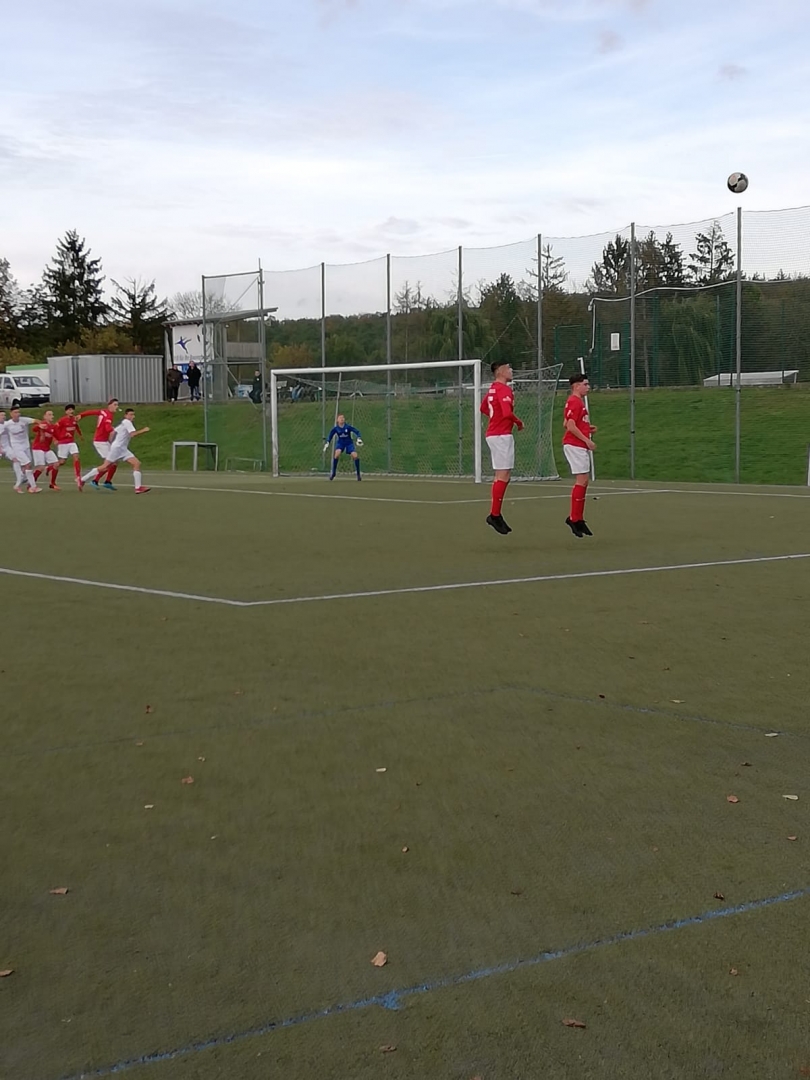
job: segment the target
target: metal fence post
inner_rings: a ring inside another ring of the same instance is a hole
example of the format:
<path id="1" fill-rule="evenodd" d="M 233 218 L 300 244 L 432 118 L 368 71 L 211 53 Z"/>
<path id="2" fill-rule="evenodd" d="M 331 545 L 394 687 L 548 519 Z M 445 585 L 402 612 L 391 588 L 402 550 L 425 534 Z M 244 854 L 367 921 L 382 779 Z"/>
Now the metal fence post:
<path id="1" fill-rule="evenodd" d="M 461 362 L 464 358 L 463 320 L 463 249 L 461 244 L 458 249 L 458 278 L 457 301 L 458 310 L 457 315 L 457 359 Z M 464 407 L 463 400 L 463 370 L 460 365 L 458 373 L 458 441 L 459 463 L 459 475 L 463 475 L 463 411 Z"/>
<path id="2" fill-rule="evenodd" d="M 325 439 L 326 435 L 326 305 L 325 282 L 325 262 L 321 262 L 321 357 L 322 379 L 322 438 Z"/>
<path id="3" fill-rule="evenodd" d="M 389 252 L 386 256 L 386 362 L 389 368 L 393 361 L 392 350 L 392 317 L 391 294 L 391 256 Z M 390 474 L 392 467 L 392 375 L 389 369 L 387 377 L 386 412 L 387 438 L 387 469 Z"/>
<path id="4" fill-rule="evenodd" d="M 543 362 L 543 346 L 542 342 L 543 328 L 542 308 L 543 298 L 542 255 L 542 234 L 538 233 L 537 243 L 538 276 L 537 299 L 537 363 L 538 367 L 537 398 L 538 422 L 537 449 L 537 475 L 543 475 L 542 447 L 543 435 L 543 380 L 542 376 Z"/>
<path id="5" fill-rule="evenodd" d="M 203 395 L 204 417 L 204 440 L 209 443 L 209 412 L 210 380 L 214 377 L 211 371 L 208 348 L 206 318 L 206 302 L 205 275 L 201 275 L 202 326 L 203 352 L 204 361 L 203 366 Z"/>
<path id="6" fill-rule="evenodd" d="M 264 308 L 264 289 L 263 270 L 259 259 L 258 270 L 258 304 L 260 315 L 258 333 L 262 382 L 262 428 L 263 450 L 263 467 L 266 471 L 268 464 L 267 398 L 268 394 L 267 377 L 267 363 L 266 332 Z"/>
<path id="7" fill-rule="evenodd" d="M 742 349 L 741 337 L 742 323 L 742 207 L 737 207 L 737 262 L 736 285 L 736 369 L 735 392 L 736 396 L 735 419 L 735 482 L 740 484 L 741 474 L 741 383 Z"/>
<path id="8" fill-rule="evenodd" d="M 636 335 L 636 245 L 635 222 L 631 226 L 630 253 L 630 281 L 629 285 L 630 293 L 630 478 L 635 480 L 635 391 L 636 387 L 635 370 Z"/>

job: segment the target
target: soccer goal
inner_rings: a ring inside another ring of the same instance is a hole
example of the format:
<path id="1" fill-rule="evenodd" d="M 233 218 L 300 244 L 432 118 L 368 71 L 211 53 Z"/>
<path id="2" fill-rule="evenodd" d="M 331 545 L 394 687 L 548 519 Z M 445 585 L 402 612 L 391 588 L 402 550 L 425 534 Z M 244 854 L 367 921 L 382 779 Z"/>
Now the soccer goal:
<path id="1" fill-rule="evenodd" d="M 479 412 L 482 390 L 482 361 L 476 360 L 272 370 L 269 376 L 273 475 L 329 473 L 329 456 L 323 445 L 339 414 L 362 435 L 360 454 L 365 474 L 424 477 L 470 477 L 479 483 L 490 466 L 483 442 L 483 418 Z M 538 371 L 516 373 L 515 383 L 526 431 L 520 436 L 518 469 L 520 476 L 556 476 L 550 433 L 556 376 L 549 380 L 545 368 L 538 379 Z"/>

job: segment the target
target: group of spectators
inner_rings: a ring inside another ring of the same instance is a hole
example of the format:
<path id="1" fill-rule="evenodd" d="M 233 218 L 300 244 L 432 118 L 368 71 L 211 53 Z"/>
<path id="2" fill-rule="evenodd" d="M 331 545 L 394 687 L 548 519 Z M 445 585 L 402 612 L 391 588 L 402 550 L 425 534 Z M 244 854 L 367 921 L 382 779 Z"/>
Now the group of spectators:
<path id="1" fill-rule="evenodd" d="M 180 388 L 184 381 L 184 375 L 175 364 L 166 372 L 166 383 L 167 399 L 171 402 L 177 402 Z M 188 384 L 189 396 L 192 401 L 200 400 L 201 394 L 200 390 L 201 370 L 194 361 L 190 359 L 185 378 Z"/>

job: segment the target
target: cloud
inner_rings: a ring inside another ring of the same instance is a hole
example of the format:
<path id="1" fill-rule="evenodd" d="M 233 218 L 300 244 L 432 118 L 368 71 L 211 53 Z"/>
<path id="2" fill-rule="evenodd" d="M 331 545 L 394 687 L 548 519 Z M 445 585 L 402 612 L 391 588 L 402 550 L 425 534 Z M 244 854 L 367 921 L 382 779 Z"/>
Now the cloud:
<path id="1" fill-rule="evenodd" d="M 608 29 L 600 32 L 598 36 L 597 51 L 601 54 L 609 54 L 617 52 L 623 48 L 624 42 L 621 36 L 614 31 Z"/>
<path id="2" fill-rule="evenodd" d="M 719 67 L 718 72 L 719 78 L 724 81 L 734 82 L 745 78 L 748 74 L 748 69 L 740 65 L 733 63 L 724 63 Z"/>

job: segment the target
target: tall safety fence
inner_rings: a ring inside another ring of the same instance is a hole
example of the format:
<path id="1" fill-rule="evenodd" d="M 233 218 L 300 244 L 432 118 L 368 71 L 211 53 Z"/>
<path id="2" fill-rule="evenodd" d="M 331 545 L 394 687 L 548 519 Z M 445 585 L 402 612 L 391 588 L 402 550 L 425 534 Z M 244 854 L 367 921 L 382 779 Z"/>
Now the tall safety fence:
<path id="1" fill-rule="evenodd" d="M 510 361 L 518 374 L 550 367 L 561 370 L 561 385 L 584 365 L 592 382 L 591 412 L 598 427 L 597 476 L 620 479 L 805 484 L 810 432 L 810 207 L 791 210 L 731 213 L 682 225 L 652 226 L 635 223 L 620 229 L 576 238 L 541 233 L 521 243 L 489 248 L 456 248 L 426 256 L 386 256 L 354 264 L 320 264 L 304 269 L 205 278 L 209 437 L 220 444 L 220 465 L 236 468 L 267 468 L 267 387 L 269 370 L 477 359 Z M 559 440 L 563 392 L 557 392 L 551 429 Z"/>

